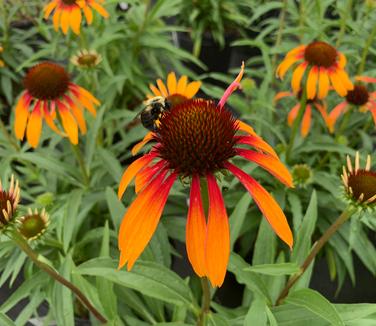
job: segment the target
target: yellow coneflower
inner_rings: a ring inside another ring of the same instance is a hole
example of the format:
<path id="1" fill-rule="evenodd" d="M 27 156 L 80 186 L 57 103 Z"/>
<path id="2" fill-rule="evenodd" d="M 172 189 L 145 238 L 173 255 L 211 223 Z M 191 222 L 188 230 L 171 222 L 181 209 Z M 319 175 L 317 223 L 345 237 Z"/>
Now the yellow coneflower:
<path id="1" fill-rule="evenodd" d="M 371 170 L 371 158 L 369 154 L 367 157 L 366 164 L 364 169 L 360 168 L 359 156 L 359 152 L 356 152 L 355 161 L 354 167 L 349 156 L 347 156 L 347 169 L 344 165 L 343 170 L 342 179 L 345 191 L 345 195 L 347 199 L 352 205 L 361 209 L 372 209 L 376 207 L 376 172 Z"/>
<path id="2" fill-rule="evenodd" d="M 368 83 L 376 83 L 376 78 L 369 77 L 365 76 L 358 76 L 354 79 L 357 81 L 354 86 L 354 89 L 348 92 L 345 98 L 345 100 L 340 103 L 330 112 L 329 117 L 329 123 L 331 128 L 333 128 L 338 118 L 348 109 L 349 105 L 352 105 L 358 107 L 360 112 L 365 112 L 369 111 L 372 115 L 375 126 L 376 126 L 376 91 L 370 92 L 366 86 L 363 82 Z"/>
<path id="3" fill-rule="evenodd" d="M 61 27 L 61 29 L 66 35 L 70 27 L 75 34 L 80 34 L 80 30 L 82 18 L 81 9 L 86 17 L 87 24 L 90 25 L 93 20 L 93 15 L 92 8 L 105 18 L 109 17 L 108 12 L 104 9 L 102 5 L 105 2 L 102 0 L 52 0 L 45 6 L 44 11 L 44 18 L 47 19 L 51 14 L 54 10 L 53 19 L 53 24 L 56 31 Z"/>
<path id="4" fill-rule="evenodd" d="M 337 93 L 341 96 L 345 96 L 349 90 L 353 90 L 353 85 L 344 69 L 346 62 L 346 58 L 344 54 L 338 51 L 332 46 L 327 43 L 319 41 L 315 41 L 307 45 L 301 45 L 290 51 L 277 68 L 276 75 L 282 79 L 290 67 L 299 61 L 303 61 L 295 69 L 292 77 L 291 86 L 295 94 L 301 89 L 301 82 L 304 74 L 307 69 L 309 70 L 306 85 L 307 99 L 314 99 L 315 97 L 322 99 L 326 97 L 331 83 Z"/>
<path id="5" fill-rule="evenodd" d="M 215 174 L 222 170 L 228 170 L 244 185 L 277 235 L 291 248 L 293 241 L 292 233 L 285 216 L 275 199 L 253 178 L 229 161 L 236 156 L 240 156 L 261 166 L 287 186 L 292 187 L 292 178 L 286 167 L 282 164 L 274 150 L 253 131 L 251 127 L 236 119 L 225 106 L 226 100 L 239 85 L 243 73 L 244 65 L 241 72 L 225 92 L 218 104 L 214 101 L 202 99 L 188 99 L 174 106 L 162 116 L 157 130 L 152 137 L 156 142 L 151 151 L 133 162 L 125 171 L 119 185 L 118 196 L 121 198 L 134 177 L 137 196 L 128 208 L 121 223 L 118 239 L 120 254 L 119 269 L 126 264 L 129 271 L 150 240 L 155 231 L 167 200 L 171 188 L 179 176 L 190 181 L 191 187 L 186 229 L 186 244 L 188 257 L 197 275 L 208 278 L 213 286 L 221 286 L 225 277 L 230 251 L 230 236 L 228 218 L 222 194 L 217 182 Z M 206 180 L 208 187 L 208 215 L 206 219 L 203 207 L 200 179 Z M 238 145 L 249 145 L 253 150 L 238 147 Z M 239 131 L 246 134 L 238 134 Z"/>
<path id="6" fill-rule="evenodd" d="M 8 189 L 4 189 L 0 180 L 0 230 L 8 226 L 13 219 L 20 199 L 20 190 L 18 180 L 15 181 L 14 177 L 12 174 L 10 184 Z"/>
<path id="7" fill-rule="evenodd" d="M 78 144 L 78 126 L 82 134 L 85 134 L 87 130 L 84 115 L 84 107 L 93 115 L 96 115 L 95 105 L 101 104 L 92 94 L 85 89 L 70 81 L 70 77 L 63 67 L 51 62 L 43 62 L 32 67 L 28 72 L 24 78 L 24 85 L 26 90 L 21 94 L 15 109 L 15 119 L 14 126 L 16 137 L 21 140 L 23 139 L 26 131 L 26 137 L 29 144 L 34 148 L 38 145 L 42 129 L 42 120 L 43 118 L 51 129 L 58 134 L 62 136 L 68 136 L 71 143 Z M 65 133 L 56 126 L 54 121 L 56 118 L 58 112 Z"/>
<path id="8" fill-rule="evenodd" d="M 81 68 L 92 68 L 98 65 L 102 60 L 102 56 L 99 54 L 94 50 L 88 50 L 84 49 L 84 50 L 79 51 L 76 55 L 72 56 L 71 61 L 73 64 Z"/>

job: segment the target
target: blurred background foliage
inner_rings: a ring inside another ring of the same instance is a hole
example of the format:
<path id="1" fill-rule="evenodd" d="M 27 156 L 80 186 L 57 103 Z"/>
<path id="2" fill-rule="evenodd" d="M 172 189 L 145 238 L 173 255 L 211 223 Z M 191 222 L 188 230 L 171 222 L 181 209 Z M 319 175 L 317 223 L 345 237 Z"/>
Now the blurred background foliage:
<path id="1" fill-rule="evenodd" d="M 246 75 L 242 83 L 242 91 L 233 95 L 229 101 L 232 111 L 248 123 L 284 157 L 290 134 L 286 121 L 287 114 L 296 101 L 294 97 L 274 104 L 273 97 L 279 91 L 289 90 L 289 78 L 282 82 L 275 79 L 275 68 L 285 53 L 299 44 L 322 40 L 334 45 L 347 56 L 349 75 L 376 76 L 376 49 L 375 36 L 376 6 L 374 1 L 327 0 L 323 1 L 246 1 L 208 0 L 106 1 L 105 5 L 110 14 L 108 21 L 95 16 L 93 25 L 81 27 L 81 35 L 55 33 L 50 22 L 43 19 L 43 1 L 0 0 L 0 43 L 4 50 L 0 55 L 5 64 L 0 70 L 0 176 L 5 182 L 13 172 L 20 181 L 22 201 L 20 210 L 45 207 L 51 217 L 51 224 L 42 239 L 31 244 L 43 260 L 49 263 L 82 290 L 113 325 L 141 325 L 152 324 L 195 325 L 201 298 L 200 284 L 187 263 L 184 246 L 188 188 L 181 184 L 174 187 L 155 235 L 132 272 L 116 271 L 118 255 L 117 232 L 122 216 L 134 196 L 130 190 L 121 204 L 115 193 L 123 170 L 133 159 L 129 149 L 145 135 L 145 129 L 135 119 L 149 90 L 147 85 L 173 71 L 203 82 L 200 96 L 218 99 L 244 59 L 246 66 Z M 357 290 L 364 279 L 375 284 L 376 264 L 375 236 L 376 222 L 374 214 L 359 214 L 333 236 L 321 254 L 315 268 L 310 268 L 283 305 L 273 306 L 289 275 L 295 272 L 315 241 L 344 208 L 340 178 L 341 169 L 347 155 L 371 153 L 375 161 L 375 129 L 370 115 L 351 110 L 348 123 L 333 135 L 329 134 L 317 111 L 313 117 L 312 130 L 306 139 L 298 137 L 288 169 L 303 163 L 310 167 L 312 175 L 308 182 L 289 190 L 271 180 L 267 173 L 250 163 L 237 162 L 272 192 L 286 213 L 295 235 L 295 247 L 291 253 L 278 240 L 237 180 L 227 177 L 221 181 L 230 220 L 233 250 L 224 287 L 213 294 L 209 325 L 371 325 L 376 319 L 375 304 L 346 305 L 355 302 L 375 302 L 375 286 L 362 286 L 363 297 L 356 297 Z M 84 159 L 79 169 L 79 160 L 68 141 L 44 128 L 42 146 L 32 151 L 27 143 L 16 141 L 13 134 L 14 105 L 23 87 L 22 80 L 27 68 L 43 60 L 52 60 L 66 66 L 75 82 L 89 90 L 102 101 L 96 118 L 88 117 L 88 135 L 80 137 L 79 148 Z M 22 326 L 44 306 L 44 325 L 54 320 L 60 325 L 75 325 L 90 317 L 67 290 L 44 275 L 4 236 L 0 236 L 0 285 L 12 285 L 18 278 L 23 283 L 0 305 L 0 325 L 13 325 L 6 314 L 24 298 L 29 298 L 14 322 Z M 81 49 L 95 49 L 104 59 L 96 68 L 83 70 L 71 64 L 69 59 Z M 327 100 L 329 110 L 342 100 L 333 93 Z M 341 287 L 350 288 L 350 296 L 341 296 Z M 338 304 L 330 304 L 316 289 L 320 291 Z M 321 286 L 321 281 L 333 289 L 331 293 Z"/>

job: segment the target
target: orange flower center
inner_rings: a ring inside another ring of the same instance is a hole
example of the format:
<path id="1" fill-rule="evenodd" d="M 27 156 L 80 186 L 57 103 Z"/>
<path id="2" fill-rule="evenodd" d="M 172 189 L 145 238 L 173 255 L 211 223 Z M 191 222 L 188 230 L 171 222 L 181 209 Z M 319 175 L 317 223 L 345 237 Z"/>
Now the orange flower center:
<path id="1" fill-rule="evenodd" d="M 336 63 L 337 56 L 337 52 L 335 48 L 325 42 L 317 41 L 318 42 L 313 42 L 308 45 L 305 50 L 304 55 L 305 59 L 310 65 L 328 68 L 332 66 Z"/>
<path id="2" fill-rule="evenodd" d="M 62 0 L 62 2 L 66 5 L 71 5 L 76 4 L 76 0 Z"/>
<path id="3" fill-rule="evenodd" d="M 42 217 L 38 214 L 33 214 L 31 215 L 27 215 L 21 223 L 19 230 L 23 236 L 27 238 L 27 239 L 32 238 L 36 236 L 45 230 L 46 226 L 46 224 Z"/>
<path id="4" fill-rule="evenodd" d="M 68 88 L 70 80 L 68 74 L 62 66 L 49 62 L 45 62 L 35 66 L 31 68 L 27 74 L 24 79 L 24 86 L 33 97 L 42 100 L 52 100 L 57 99 L 61 96 L 65 94 Z"/>
<path id="5" fill-rule="evenodd" d="M 346 98 L 347 102 L 358 106 L 361 106 L 367 103 L 369 99 L 369 93 L 367 89 L 364 85 L 360 84 L 355 84 L 353 90 L 348 91 Z"/>
<path id="6" fill-rule="evenodd" d="M 12 217 L 14 212 L 13 211 L 13 205 L 14 201 L 13 199 L 8 192 L 2 190 L 1 192 L 0 190 L 0 229 L 2 225 L 7 225 L 9 221 Z M 3 211 L 8 212 L 8 216 L 5 215 Z M 10 211 L 9 208 L 8 201 L 10 204 Z"/>
<path id="7" fill-rule="evenodd" d="M 180 94 L 175 94 L 177 93 L 169 95 L 167 98 L 166 98 L 171 105 L 171 107 L 173 107 L 187 100 L 188 99 L 184 96 Z"/>
<path id="8" fill-rule="evenodd" d="M 376 173 L 371 171 L 363 170 L 358 170 L 357 173 L 353 172 L 348 177 L 348 187 L 351 187 L 355 199 L 358 199 L 361 194 L 365 194 L 363 196 L 362 202 L 367 200 L 376 195 Z"/>
<path id="9" fill-rule="evenodd" d="M 235 154 L 234 146 L 236 142 L 234 136 L 238 129 L 236 121 L 231 112 L 225 109 L 218 109 L 215 103 L 212 101 L 201 99 L 196 99 L 192 100 L 188 100 L 174 107 L 163 115 L 160 120 L 160 126 L 157 132 L 157 140 L 160 144 L 158 149 L 160 157 L 164 159 L 169 163 L 169 167 L 184 176 L 189 176 L 196 174 L 203 176 L 210 172 L 212 173 L 222 168 L 224 163 Z"/>
<path id="10" fill-rule="evenodd" d="M 97 55 L 88 53 L 90 54 L 83 54 L 79 56 L 77 60 L 80 65 L 87 66 L 94 66 L 98 57 Z"/>

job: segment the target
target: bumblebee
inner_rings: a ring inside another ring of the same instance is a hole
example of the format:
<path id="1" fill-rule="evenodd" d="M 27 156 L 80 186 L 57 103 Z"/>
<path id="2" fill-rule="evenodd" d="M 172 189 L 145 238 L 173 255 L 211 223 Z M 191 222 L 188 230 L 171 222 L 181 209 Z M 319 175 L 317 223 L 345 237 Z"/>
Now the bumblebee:
<path id="1" fill-rule="evenodd" d="M 165 111 L 169 111 L 171 107 L 170 103 L 164 97 L 158 96 L 153 98 L 146 101 L 144 109 L 140 112 L 140 119 L 143 126 L 151 131 L 156 131 L 158 127 L 159 120 Z"/>

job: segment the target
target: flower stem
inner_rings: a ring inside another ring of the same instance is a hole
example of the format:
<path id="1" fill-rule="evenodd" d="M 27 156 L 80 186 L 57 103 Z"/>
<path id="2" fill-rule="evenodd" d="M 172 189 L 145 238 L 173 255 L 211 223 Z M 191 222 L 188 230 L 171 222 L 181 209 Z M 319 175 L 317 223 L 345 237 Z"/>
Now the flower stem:
<path id="1" fill-rule="evenodd" d="M 210 285 L 209 281 L 206 277 L 202 277 L 204 278 L 201 278 L 202 294 L 202 298 L 201 311 L 198 318 L 197 323 L 198 326 L 204 326 L 205 324 L 206 314 L 210 312 L 210 304 L 211 300 L 210 289 Z"/>
<path id="2" fill-rule="evenodd" d="M 293 149 L 296 136 L 304 113 L 306 108 L 307 100 L 306 87 L 306 83 L 304 83 L 304 84 L 300 101 L 300 107 L 297 115 L 293 123 L 292 129 L 291 132 L 290 141 L 286 150 L 286 161 L 289 162 L 292 149 Z"/>
<path id="3" fill-rule="evenodd" d="M 340 25 L 340 29 L 337 40 L 336 44 L 336 48 L 338 48 L 339 47 L 345 33 L 346 27 L 346 22 L 349 15 L 352 11 L 352 5 L 353 1 L 352 0 L 348 0 L 347 5 L 345 11 L 341 16 Z"/>
<path id="4" fill-rule="evenodd" d="M 73 151 L 81 170 L 85 185 L 88 186 L 90 182 L 90 178 L 89 177 L 84 159 L 82 155 L 82 153 L 78 147 L 78 145 L 75 145 L 71 144 L 71 147 Z"/>
<path id="5" fill-rule="evenodd" d="M 307 269 L 318 253 L 330 238 L 340 227 L 343 224 L 352 216 L 355 210 L 348 207 L 337 219 L 325 232 L 321 237 L 315 244 L 312 249 L 310 253 L 306 258 L 300 268 L 300 271 L 291 277 L 287 283 L 285 287 L 281 292 L 276 302 L 276 305 L 280 305 L 287 296 L 289 292 L 293 285 L 297 282 Z"/>
<path id="6" fill-rule="evenodd" d="M 24 238 L 16 231 L 10 231 L 8 234 L 13 241 L 18 245 L 37 266 L 51 276 L 55 280 L 71 290 L 77 297 L 86 308 L 103 324 L 107 323 L 106 319 L 90 302 L 87 298 L 81 291 L 81 290 L 69 281 L 59 274 L 50 266 L 42 262 L 38 258 L 38 254 L 32 249 Z"/>
<path id="7" fill-rule="evenodd" d="M 365 66 L 368 53 L 373 40 L 376 36 L 376 26 L 375 24 L 371 32 L 368 37 L 365 45 L 362 52 L 361 58 L 361 62 L 360 62 L 357 74 L 360 75 L 363 73 Z"/>

